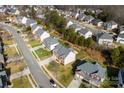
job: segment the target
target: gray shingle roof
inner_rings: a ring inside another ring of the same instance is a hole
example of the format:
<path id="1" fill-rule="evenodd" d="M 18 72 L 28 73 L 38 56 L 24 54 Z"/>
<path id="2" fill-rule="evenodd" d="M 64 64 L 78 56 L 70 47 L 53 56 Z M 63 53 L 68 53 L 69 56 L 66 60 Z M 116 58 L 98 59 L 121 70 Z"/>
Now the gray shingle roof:
<path id="1" fill-rule="evenodd" d="M 49 50 L 51 45 L 59 43 L 57 39 L 50 37 L 47 38 L 43 40 L 43 44 L 48 48 L 49 48 Z"/>
<path id="2" fill-rule="evenodd" d="M 45 32 L 43 29 L 39 29 L 34 33 L 39 37 Z"/>
<path id="3" fill-rule="evenodd" d="M 16 19 L 18 22 L 19 23 L 21 24 L 22 22 L 23 16 L 17 16 Z"/>
<path id="4" fill-rule="evenodd" d="M 28 18 L 27 22 L 26 20 L 26 25 L 29 26 L 33 23 L 36 23 L 36 21 Z"/>
<path id="5" fill-rule="evenodd" d="M 102 78 L 104 77 L 106 72 L 106 68 L 101 67 L 98 63 L 96 63 L 98 70 L 98 72 L 96 74 Z"/>
<path id="6" fill-rule="evenodd" d="M 84 71 L 90 74 L 94 73 L 95 72 L 99 70 L 97 69 L 96 65 L 92 64 L 93 63 L 87 62 L 85 60 L 85 62 L 77 67 L 77 69 L 81 69 L 79 70 Z"/>
<path id="7" fill-rule="evenodd" d="M 31 27 L 32 31 L 36 29 L 38 26 L 39 25 L 35 24 Z"/>
<path id="8" fill-rule="evenodd" d="M 93 63 L 87 61 L 83 61 L 83 63 L 78 66 L 77 65 L 77 69 L 82 70 L 80 71 L 84 71 L 90 74 L 96 73 L 95 74 L 102 78 L 105 76 L 106 68 L 101 67 L 98 63 L 93 64 Z"/>
<path id="9" fill-rule="evenodd" d="M 53 51 L 53 52 L 59 56 L 60 57 L 64 59 L 65 57 L 66 59 L 66 56 L 73 50 L 68 48 L 67 48 L 59 44 L 60 45 L 57 45 Z"/>
<path id="10" fill-rule="evenodd" d="M 89 30 L 85 28 L 80 29 L 82 30 L 78 30 L 78 33 L 82 35 L 85 35 Z"/>
<path id="11" fill-rule="evenodd" d="M 99 39 L 109 39 L 113 40 L 112 36 L 107 33 L 98 33 L 97 35 Z"/>
<path id="12" fill-rule="evenodd" d="M 123 38 L 124 38 L 124 33 L 120 34 L 119 33 L 118 37 Z"/>

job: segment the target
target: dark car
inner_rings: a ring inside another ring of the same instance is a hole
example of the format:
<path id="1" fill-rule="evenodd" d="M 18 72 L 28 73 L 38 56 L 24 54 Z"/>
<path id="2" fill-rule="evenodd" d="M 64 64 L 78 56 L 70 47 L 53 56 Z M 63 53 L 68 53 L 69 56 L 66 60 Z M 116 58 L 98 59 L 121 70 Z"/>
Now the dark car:
<path id="1" fill-rule="evenodd" d="M 50 79 L 50 85 L 55 88 L 57 87 L 57 86 L 54 80 Z"/>

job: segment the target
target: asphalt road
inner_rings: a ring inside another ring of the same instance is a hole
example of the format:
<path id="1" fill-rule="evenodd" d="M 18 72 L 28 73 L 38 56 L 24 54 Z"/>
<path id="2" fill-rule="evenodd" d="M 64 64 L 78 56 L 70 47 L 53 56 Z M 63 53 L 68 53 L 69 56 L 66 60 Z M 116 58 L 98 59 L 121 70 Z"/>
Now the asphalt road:
<path id="1" fill-rule="evenodd" d="M 10 32 L 13 36 L 19 48 L 19 49 L 24 57 L 26 61 L 32 75 L 38 85 L 38 87 L 43 88 L 51 88 L 51 85 L 49 83 L 49 79 L 48 78 L 44 73 L 38 64 L 36 60 L 31 53 L 23 40 L 19 33 L 17 33 L 17 31 L 13 28 L 9 26 L 4 24 L 0 24 L 0 28 L 1 27 L 5 30 Z"/>

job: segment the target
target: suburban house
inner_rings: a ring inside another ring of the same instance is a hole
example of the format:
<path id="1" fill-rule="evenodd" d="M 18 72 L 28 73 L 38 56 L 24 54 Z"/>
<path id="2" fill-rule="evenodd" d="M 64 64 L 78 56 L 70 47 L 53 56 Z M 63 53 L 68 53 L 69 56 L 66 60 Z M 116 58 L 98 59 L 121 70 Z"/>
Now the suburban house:
<path id="1" fill-rule="evenodd" d="M 71 21 L 68 21 L 67 24 L 67 29 L 70 25 L 75 24 Z"/>
<path id="2" fill-rule="evenodd" d="M 79 32 L 80 36 L 84 36 L 85 38 L 86 39 L 90 37 L 92 37 L 92 33 L 89 29 L 85 28 L 80 29 L 82 30 L 78 30 L 78 34 Z"/>
<path id="3" fill-rule="evenodd" d="M 3 70 L 3 65 L 4 64 L 0 63 L 0 88 L 8 87 L 7 86 L 7 82 L 8 80 L 7 75 L 4 69 Z"/>
<path id="4" fill-rule="evenodd" d="M 98 33 L 96 37 L 98 44 L 103 45 L 107 45 L 108 46 L 113 44 L 113 37 L 107 33 Z"/>
<path id="5" fill-rule="evenodd" d="M 92 24 L 99 27 L 103 26 L 103 22 L 99 19 L 93 19 L 91 22 Z"/>
<path id="6" fill-rule="evenodd" d="M 15 20 L 12 21 L 18 24 L 23 24 L 22 21 L 24 18 L 26 21 L 26 18 L 22 16 L 17 16 Z M 26 22 L 25 21 L 25 23 L 26 23 Z"/>
<path id="7" fill-rule="evenodd" d="M 119 83 L 119 87 L 123 87 L 124 89 L 124 68 L 119 70 L 118 79 Z"/>
<path id="8" fill-rule="evenodd" d="M 50 35 L 50 34 L 42 29 L 38 29 L 35 33 L 35 36 L 39 38 L 41 41 L 42 43 L 43 41 L 43 40 L 51 36 Z"/>
<path id="9" fill-rule="evenodd" d="M 101 67 L 98 63 L 94 63 L 83 60 L 84 61 L 80 61 L 82 62 L 77 66 L 75 73 L 76 77 L 86 81 L 98 87 L 100 86 L 101 82 L 105 81 L 104 80 L 105 75 L 106 71 L 106 68 Z"/>
<path id="10" fill-rule="evenodd" d="M 59 44 L 60 45 L 57 45 L 53 51 L 54 56 L 55 56 L 57 61 L 64 65 L 68 64 L 75 61 L 76 59 L 76 55 L 72 49 L 71 48 L 67 48 Z"/>
<path id="11" fill-rule="evenodd" d="M 117 38 L 117 42 L 122 43 L 120 44 L 124 44 L 124 26 L 121 26 L 119 29 L 120 32 Z"/>
<path id="12" fill-rule="evenodd" d="M 49 38 L 45 38 L 43 41 L 43 45 L 44 43 L 45 47 L 51 51 L 54 49 L 55 49 L 55 48 L 59 43 L 57 39 L 51 37 L 47 37 Z"/>
<path id="13" fill-rule="evenodd" d="M 82 21 L 83 21 L 86 16 L 86 15 L 82 13 L 83 14 L 79 14 L 77 18 L 77 20 Z"/>
<path id="14" fill-rule="evenodd" d="M 120 44 L 124 44 L 124 33 L 120 33 L 117 38 L 117 42 L 122 43 Z"/>
<path id="15" fill-rule="evenodd" d="M 118 24 L 116 22 L 112 21 L 108 22 L 105 22 L 104 25 L 104 29 L 106 30 L 110 30 L 117 29 L 118 28 Z"/>
<path id="16" fill-rule="evenodd" d="M 73 24 L 68 27 L 71 28 L 75 30 L 75 32 L 76 32 L 82 28 L 80 26 L 76 24 Z"/>
<path id="17" fill-rule="evenodd" d="M 73 18 L 77 19 L 77 18 L 79 14 L 80 13 L 74 12 L 72 12 L 70 16 Z"/>
<path id="18" fill-rule="evenodd" d="M 83 19 L 84 22 L 91 23 L 91 21 L 95 18 L 89 15 L 87 16 Z"/>
<path id="19" fill-rule="evenodd" d="M 0 63 L 3 63 L 4 65 L 4 58 L 3 54 L 0 53 Z"/>
<path id="20" fill-rule="evenodd" d="M 31 28 L 34 24 L 38 24 L 37 23 L 35 20 L 28 18 L 25 24 L 27 26 L 31 26 Z"/>
<path id="21" fill-rule="evenodd" d="M 35 34 L 36 31 L 38 31 L 38 29 L 42 29 L 43 27 L 36 24 L 33 24 L 31 28 L 33 34 Z"/>
<path id="22" fill-rule="evenodd" d="M 124 33 L 124 26 L 119 26 L 119 31 L 121 34 Z"/>

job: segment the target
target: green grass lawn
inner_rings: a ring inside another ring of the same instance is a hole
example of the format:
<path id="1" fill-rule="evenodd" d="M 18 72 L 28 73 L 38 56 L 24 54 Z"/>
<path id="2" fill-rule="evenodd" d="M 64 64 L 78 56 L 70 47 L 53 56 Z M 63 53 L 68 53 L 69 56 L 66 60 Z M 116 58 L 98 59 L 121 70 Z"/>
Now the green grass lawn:
<path id="1" fill-rule="evenodd" d="M 13 88 L 31 88 L 32 87 L 27 77 L 28 76 L 25 76 L 12 80 L 13 86 Z"/>
<path id="2" fill-rule="evenodd" d="M 32 39 L 34 40 L 29 40 L 29 44 L 33 47 L 35 47 L 41 45 L 40 41 L 38 40 Z"/>
<path id="3" fill-rule="evenodd" d="M 41 59 L 51 56 L 53 54 L 51 52 L 40 48 L 41 49 L 39 49 L 35 51 L 39 58 Z"/>
<path id="4" fill-rule="evenodd" d="M 72 65 L 70 64 L 69 64 L 65 66 L 62 65 L 56 62 L 50 62 L 48 66 L 47 64 L 47 68 L 53 75 L 53 77 L 54 75 L 56 79 L 66 87 L 69 85 L 72 80 L 74 76 L 72 69 Z"/>

